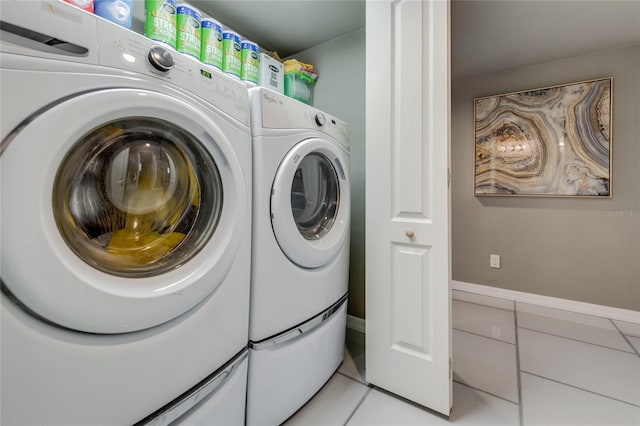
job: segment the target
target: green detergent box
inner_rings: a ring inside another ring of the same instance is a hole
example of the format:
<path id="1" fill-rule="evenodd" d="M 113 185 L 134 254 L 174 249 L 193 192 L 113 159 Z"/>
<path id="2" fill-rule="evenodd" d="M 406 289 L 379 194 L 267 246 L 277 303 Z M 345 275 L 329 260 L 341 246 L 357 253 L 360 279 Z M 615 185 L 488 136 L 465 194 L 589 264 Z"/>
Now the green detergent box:
<path id="1" fill-rule="evenodd" d="M 312 105 L 313 101 L 313 96 L 315 84 L 319 74 L 314 70 L 312 65 L 300 62 L 294 59 L 291 59 L 284 62 L 284 94 L 287 96 L 307 104 Z"/>

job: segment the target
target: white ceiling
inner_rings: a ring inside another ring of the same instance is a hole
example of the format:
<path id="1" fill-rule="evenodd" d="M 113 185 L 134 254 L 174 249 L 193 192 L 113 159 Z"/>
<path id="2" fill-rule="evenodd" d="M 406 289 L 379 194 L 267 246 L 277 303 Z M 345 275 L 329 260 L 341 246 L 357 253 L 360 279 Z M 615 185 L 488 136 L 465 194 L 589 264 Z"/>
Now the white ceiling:
<path id="1" fill-rule="evenodd" d="M 275 50 L 283 58 L 364 27 L 365 23 L 365 0 L 209 0 L 187 0 L 192 5 L 260 45 L 264 50 Z"/>
<path id="2" fill-rule="evenodd" d="M 640 44 L 640 0 L 601 0 L 597 1 L 575 0 L 453 0 L 451 5 L 452 79 L 456 80 L 612 48 Z M 363 27 L 365 23 L 365 0 L 187 0 L 194 6 L 269 50 L 275 50 L 284 58 Z"/>

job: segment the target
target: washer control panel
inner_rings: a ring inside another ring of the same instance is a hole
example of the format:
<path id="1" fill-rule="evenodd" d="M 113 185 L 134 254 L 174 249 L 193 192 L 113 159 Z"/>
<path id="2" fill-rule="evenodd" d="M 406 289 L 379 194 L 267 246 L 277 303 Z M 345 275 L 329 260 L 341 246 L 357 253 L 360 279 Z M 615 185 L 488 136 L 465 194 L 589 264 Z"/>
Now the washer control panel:
<path id="1" fill-rule="evenodd" d="M 151 40 L 146 37 L 119 26 L 96 16 L 99 51 L 99 64 L 103 66 L 133 72 L 155 78 L 177 86 L 178 89 L 201 98 L 207 102 L 216 106 L 246 125 L 250 125 L 250 114 L 248 102 L 248 89 L 242 82 L 234 80 L 213 67 L 203 64 L 197 59 L 178 52 L 170 46 Z"/>
<path id="2" fill-rule="evenodd" d="M 251 89 L 252 97 L 259 96 L 260 100 L 259 108 L 254 111 L 254 115 L 261 118 L 261 127 L 267 129 L 297 129 L 302 130 L 307 129 L 320 131 L 332 137 L 346 148 L 349 149 L 349 136 L 347 123 L 317 109 L 313 107 L 265 88 Z M 254 132 L 261 130 L 254 127 Z M 256 103 L 252 106 L 256 109 Z"/>

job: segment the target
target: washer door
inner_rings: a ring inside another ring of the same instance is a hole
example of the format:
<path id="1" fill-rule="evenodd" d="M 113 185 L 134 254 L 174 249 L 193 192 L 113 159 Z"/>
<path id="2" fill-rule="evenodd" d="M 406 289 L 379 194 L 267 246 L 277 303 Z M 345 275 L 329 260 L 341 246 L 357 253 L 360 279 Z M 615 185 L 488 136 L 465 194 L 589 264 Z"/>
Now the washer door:
<path id="1" fill-rule="evenodd" d="M 199 303 L 219 286 L 232 265 L 248 221 L 247 193 L 242 169 L 233 147 L 212 116 L 194 105 L 156 92 L 130 89 L 113 89 L 84 93 L 42 109 L 26 120 L 2 142 L 2 285 L 29 310 L 48 321 L 75 330 L 98 333 L 123 333 L 148 328 L 173 319 Z"/>
<path id="2" fill-rule="evenodd" d="M 350 190 L 348 178 L 348 156 L 335 144 L 322 139 L 312 138 L 298 143 L 287 154 L 277 170 L 272 189 L 271 202 L 272 225 L 275 237 L 284 254 L 293 262 L 302 268 L 318 268 L 324 266 L 336 257 L 342 247 L 349 232 L 350 208 Z"/>

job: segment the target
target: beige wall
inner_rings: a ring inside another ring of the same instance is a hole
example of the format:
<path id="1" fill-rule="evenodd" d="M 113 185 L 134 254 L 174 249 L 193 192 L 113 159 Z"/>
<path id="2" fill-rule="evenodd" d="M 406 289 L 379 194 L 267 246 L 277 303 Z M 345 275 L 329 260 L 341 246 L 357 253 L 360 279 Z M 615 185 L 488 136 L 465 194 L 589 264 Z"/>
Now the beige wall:
<path id="1" fill-rule="evenodd" d="M 347 122 L 349 127 L 351 150 L 351 166 L 352 194 L 350 276 L 348 314 L 364 319 L 365 311 L 364 259 L 365 253 L 365 216 L 364 212 L 365 176 L 364 166 L 365 158 L 365 34 L 364 28 L 292 56 L 296 59 L 313 65 L 319 71 L 319 78 L 314 90 L 314 106 L 331 114 Z"/>
<path id="2" fill-rule="evenodd" d="M 640 45 L 506 71 L 455 83 L 452 92 L 452 252 L 453 279 L 460 281 L 640 311 Z M 473 98 L 478 97 L 603 77 L 613 76 L 612 187 L 613 198 L 609 199 L 473 197 L 474 142 L 473 123 Z M 489 268 L 490 253 L 501 255 L 502 269 Z"/>

